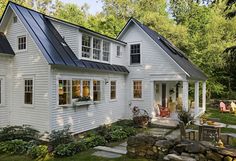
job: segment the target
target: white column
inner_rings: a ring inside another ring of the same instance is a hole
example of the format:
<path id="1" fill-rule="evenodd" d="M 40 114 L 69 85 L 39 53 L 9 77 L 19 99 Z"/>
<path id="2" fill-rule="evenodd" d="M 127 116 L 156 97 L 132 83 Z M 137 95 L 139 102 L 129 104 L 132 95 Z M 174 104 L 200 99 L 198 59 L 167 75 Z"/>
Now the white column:
<path id="1" fill-rule="evenodd" d="M 189 88 L 189 84 L 188 81 L 183 81 L 183 92 L 182 97 L 183 107 L 183 111 L 188 111 L 188 94 L 189 90 L 188 92 Z"/>
<path id="2" fill-rule="evenodd" d="M 196 81 L 195 83 L 195 87 L 194 102 L 194 111 L 195 117 L 199 112 L 199 81 Z"/>
<path id="3" fill-rule="evenodd" d="M 206 81 L 204 81 L 202 85 L 202 106 L 204 113 L 206 109 Z"/>

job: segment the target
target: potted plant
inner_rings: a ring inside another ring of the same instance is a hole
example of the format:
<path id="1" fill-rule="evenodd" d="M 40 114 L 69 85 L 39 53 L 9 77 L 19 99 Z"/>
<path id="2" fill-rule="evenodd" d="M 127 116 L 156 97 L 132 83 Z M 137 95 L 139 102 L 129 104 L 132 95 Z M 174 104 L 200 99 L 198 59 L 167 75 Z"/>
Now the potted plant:
<path id="1" fill-rule="evenodd" d="M 151 119 L 148 114 L 146 110 L 142 109 L 140 109 L 136 106 L 134 106 L 133 110 L 132 108 L 133 118 L 134 124 L 138 126 L 139 127 L 146 128 L 149 123 Z"/>
<path id="2" fill-rule="evenodd" d="M 77 107 L 78 106 L 89 105 L 93 103 L 90 97 L 88 96 L 78 96 L 75 100 L 74 98 L 73 106 Z"/>

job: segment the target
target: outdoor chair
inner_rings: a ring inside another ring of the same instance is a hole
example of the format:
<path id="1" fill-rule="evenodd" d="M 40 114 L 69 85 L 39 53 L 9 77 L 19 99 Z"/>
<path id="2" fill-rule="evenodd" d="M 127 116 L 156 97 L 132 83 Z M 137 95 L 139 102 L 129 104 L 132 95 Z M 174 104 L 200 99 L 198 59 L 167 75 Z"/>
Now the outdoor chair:
<path id="1" fill-rule="evenodd" d="M 224 113 L 225 112 L 230 112 L 230 109 L 227 109 L 225 103 L 224 102 L 220 102 L 220 112 Z"/>
<path id="2" fill-rule="evenodd" d="M 197 139 L 196 138 L 196 134 L 197 130 L 190 129 L 186 129 L 185 126 L 184 122 L 183 121 L 179 121 L 180 134 L 180 138 L 181 140 L 188 139 L 190 140 L 191 138 L 191 133 L 193 136 L 193 140 Z"/>
<path id="3" fill-rule="evenodd" d="M 233 102 L 231 102 L 230 107 L 230 109 L 232 113 L 236 113 L 236 104 Z"/>
<path id="4" fill-rule="evenodd" d="M 170 110 L 166 107 L 162 107 L 159 103 L 158 105 L 160 113 L 160 116 L 163 117 L 169 117 L 170 115 Z"/>

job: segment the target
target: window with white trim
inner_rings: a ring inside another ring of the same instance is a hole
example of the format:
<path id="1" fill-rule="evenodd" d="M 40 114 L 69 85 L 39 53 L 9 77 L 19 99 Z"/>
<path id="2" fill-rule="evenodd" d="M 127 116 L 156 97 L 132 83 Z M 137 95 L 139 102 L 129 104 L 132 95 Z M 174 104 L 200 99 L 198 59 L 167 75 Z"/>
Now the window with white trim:
<path id="1" fill-rule="evenodd" d="M 93 38 L 93 59 L 100 60 L 101 46 L 101 40 L 96 38 Z"/>
<path id="2" fill-rule="evenodd" d="M 116 81 L 111 81 L 110 84 L 110 98 L 111 100 L 116 99 Z"/>
<path id="3" fill-rule="evenodd" d="M 131 44 L 130 47 L 130 64 L 140 64 L 141 61 L 140 56 L 140 44 Z"/>
<path id="4" fill-rule="evenodd" d="M 21 50 L 26 50 L 26 35 L 21 35 L 23 36 L 19 36 L 17 37 L 18 41 L 18 48 L 16 49 Z"/>
<path id="5" fill-rule="evenodd" d="M 81 80 L 72 80 L 72 99 L 75 99 L 81 97 Z"/>
<path id="6" fill-rule="evenodd" d="M 133 83 L 133 98 L 138 99 L 142 98 L 142 81 L 140 80 L 134 80 Z"/>
<path id="7" fill-rule="evenodd" d="M 2 95 L 2 90 L 3 86 L 2 88 L 3 84 L 2 86 L 3 82 L 1 78 L 0 79 L 0 106 L 2 103 L 2 97 L 3 93 Z"/>
<path id="8" fill-rule="evenodd" d="M 13 19 L 13 23 L 17 23 L 18 20 L 16 15 L 15 17 L 14 15 Z"/>
<path id="9" fill-rule="evenodd" d="M 84 80 L 82 81 L 83 87 L 83 91 L 82 94 L 83 92 L 83 97 L 90 97 L 90 81 L 88 80 Z"/>
<path id="10" fill-rule="evenodd" d="M 87 35 L 83 34 L 82 37 L 82 57 L 89 58 L 90 58 L 91 50 L 91 37 Z"/>
<path id="11" fill-rule="evenodd" d="M 71 104 L 71 81 L 69 80 L 58 80 L 59 86 L 58 90 L 60 91 L 58 91 L 59 97 L 59 105 L 67 105 Z"/>
<path id="12" fill-rule="evenodd" d="M 110 43 L 105 41 L 103 41 L 103 56 L 102 60 L 105 61 L 109 61 L 110 49 Z"/>
<path id="13" fill-rule="evenodd" d="M 28 78 L 26 79 L 24 79 L 24 104 L 32 105 L 33 103 L 33 80 L 31 77 L 30 79 Z"/>
<path id="14" fill-rule="evenodd" d="M 97 80 L 94 80 L 93 83 L 93 101 L 101 101 L 101 81 Z"/>
<path id="15" fill-rule="evenodd" d="M 121 55 L 121 47 L 119 46 L 117 46 L 117 56 L 120 57 Z"/>

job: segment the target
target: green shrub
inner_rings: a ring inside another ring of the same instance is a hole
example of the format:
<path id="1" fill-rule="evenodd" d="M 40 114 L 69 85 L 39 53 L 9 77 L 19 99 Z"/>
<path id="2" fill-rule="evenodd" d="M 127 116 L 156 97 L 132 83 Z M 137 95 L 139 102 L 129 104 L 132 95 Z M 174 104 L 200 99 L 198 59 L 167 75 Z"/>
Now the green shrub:
<path id="1" fill-rule="evenodd" d="M 126 132 L 126 134 L 128 137 L 130 136 L 133 136 L 137 134 L 137 132 L 135 128 L 131 127 L 126 127 L 122 129 Z"/>
<path id="2" fill-rule="evenodd" d="M 27 153 L 30 157 L 34 159 L 39 158 L 43 158 L 47 155 L 48 151 L 48 147 L 45 145 L 33 145 L 32 147 L 28 149 Z"/>
<path id="3" fill-rule="evenodd" d="M 71 142 L 72 143 L 65 144 L 61 144 L 57 146 L 54 150 L 53 155 L 54 153 L 55 157 L 61 157 L 72 156 L 76 154 L 76 153 L 80 151 L 77 143 Z"/>
<path id="4" fill-rule="evenodd" d="M 135 127 L 133 120 L 130 120 L 126 119 L 124 120 L 120 120 L 112 124 L 112 126 L 116 126 L 129 127 Z"/>
<path id="5" fill-rule="evenodd" d="M 73 137 L 69 131 L 70 130 L 70 126 L 68 125 L 66 126 L 61 130 L 53 130 L 49 136 L 49 142 L 53 149 L 59 145 L 62 144 L 67 144 L 71 142 L 73 142 Z"/>
<path id="6" fill-rule="evenodd" d="M 112 126 L 108 135 L 107 137 L 106 135 L 106 138 L 111 140 L 112 141 L 120 141 L 128 137 L 127 133 L 125 131 L 122 126 Z"/>
<path id="7" fill-rule="evenodd" d="M 0 145 L 0 153 L 4 153 L 17 154 L 23 154 L 27 152 L 27 151 L 31 146 L 31 144 L 22 140 L 17 140 L 16 138 L 16 140 L 1 142 Z"/>
<path id="8" fill-rule="evenodd" d="M 1 128 L 0 129 L 0 141 L 5 141 L 17 139 L 25 141 L 36 140 L 40 139 L 39 138 L 39 131 L 36 130 L 32 128 L 28 125 L 24 125 L 22 126 L 9 126 Z"/>
<path id="9" fill-rule="evenodd" d="M 105 145 L 106 143 L 106 139 L 103 137 L 99 135 L 96 135 L 95 133 L 91 133 L 88 135 L 83 139 L 82 140 L 83 143 L 87 149 L 100 145 Z"/>

